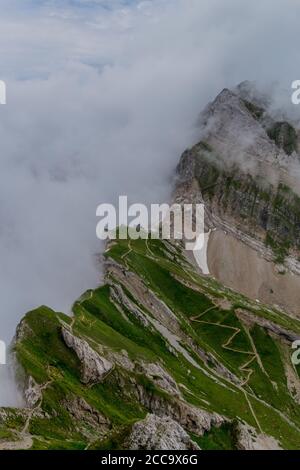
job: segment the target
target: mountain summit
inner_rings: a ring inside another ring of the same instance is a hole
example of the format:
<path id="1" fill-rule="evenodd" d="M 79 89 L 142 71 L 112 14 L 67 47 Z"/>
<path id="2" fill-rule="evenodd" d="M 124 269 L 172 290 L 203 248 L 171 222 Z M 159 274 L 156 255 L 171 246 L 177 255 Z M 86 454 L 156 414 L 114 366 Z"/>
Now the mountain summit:
<path id="1" fill-rule="evenodd" d="M 300 315 L 300 205 L 299 190 L 300 186 L 299 131 L 288 121 L 275 121 L 268 109 L 268 100 L 259 95 L 255 100 L 253 87 L 248 83 L 239 85 L 233 92 L 225 88 L 206 108 L 199 118 L 201 141 L 183 154 L 177 169 L 178 178 L 175 196 L 178 202 L 192 201 L 205 202 L 208 228 L 213 230 L 209 245 L 208 260 L 212 274 L 225 284 L 238 290 L 253 298 L 281 307 L 296 315 Z"/>

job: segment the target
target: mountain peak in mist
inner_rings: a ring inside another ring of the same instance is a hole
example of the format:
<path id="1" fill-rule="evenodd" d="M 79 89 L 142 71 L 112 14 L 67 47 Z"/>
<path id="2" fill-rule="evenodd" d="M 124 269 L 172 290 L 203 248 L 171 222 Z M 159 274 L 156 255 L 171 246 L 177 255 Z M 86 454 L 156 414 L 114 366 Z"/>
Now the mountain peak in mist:
<path id="1" fill-rule="evenodd" d="M 200 116 L 201 141 L 182 155 L 177 171 L 179 175 L 175 199 L 182 202 L 197 201 L 205 204 L 207 219 L 207 228 L 221 233 L 214 249 L 219 254 L 220 264 L 216 258 L 214 275 L 223 282 L 253 298 L 269 303 L 274 303 L 295 314 L 299 314 L 300 294 L 300 237 L 299 233 L 300 219 L 299 189 L 300 185 L 299 136 L 297 129 L 288 121 L 276 121 L 267 108 L 262 107 L 263 100 L 259 94 L 255 94 L 255 88 L 247 81 L 232 90 L 223 89 L 213 102 L 208 104 Z M 242 282 L 243 277 L 242 258 L 247 268 L 247 281 Z M 227 252 L 231 254 L 227 260 L 225 246 L 228 242 Z M 257 98 L 249 101 L 254 94 Z M 224 232 L 229 240 L 224 240 Z M 219 251 L 220 245 L 224 249 Z"/>
<path id="2" fill-rule="evenodd" d="M 274 178 L 289 183 L 289 169 L 290 165 L 299 161 L 298 151 L 299 143 L 299 133 L 289 121 L 276 121 L 268 111 L 268 98 L 261 93 L 257 92 L 255 87 L 249 82 L 243 82 L 233 90 L 223 89 L 213 102 L 209 103 L 200 116 L 199 122 L 201 131 L 202 139 L 213 148 L 218 161 L 226 166 L 236 165 L 243 171 L 266 178 L 274 183 Z"/>

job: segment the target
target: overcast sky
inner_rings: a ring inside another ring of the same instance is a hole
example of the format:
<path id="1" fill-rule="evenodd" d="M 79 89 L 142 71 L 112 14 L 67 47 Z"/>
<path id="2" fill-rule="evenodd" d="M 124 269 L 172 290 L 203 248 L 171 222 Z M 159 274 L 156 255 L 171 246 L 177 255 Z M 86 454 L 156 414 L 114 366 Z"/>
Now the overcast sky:
<path id="1" fill-rule="evenodd" d="M 300 1 L 296 0 L 262 0 L 254 2 L 243 0 L 155 0 L 151 1 L 127 0 L 0 0 L 0 78 L 7 81 L 7 106 L 0 106 L 0 339 L 8 340 L 13 336 L 16 325 L 26 311 L 42 304 L 68 312 L 71 304 L 85 289 L 96 286 L 101 277 L 100 269 L 95 264 L 93 255 L 102 249 L 95 236 L 97 204 L 104 202 L 115 202 L 119 194 L 127 194 L 133 202 L 168 202 L 173 172 L 182 151 L 197 139 L 196 119 L 203 106 L 226 86 L 230 87 L 245 79 L 261 81 L 268 84 L 276 81 L 288 91 L 292 80 L 300 79 L 299 34 Z"/>

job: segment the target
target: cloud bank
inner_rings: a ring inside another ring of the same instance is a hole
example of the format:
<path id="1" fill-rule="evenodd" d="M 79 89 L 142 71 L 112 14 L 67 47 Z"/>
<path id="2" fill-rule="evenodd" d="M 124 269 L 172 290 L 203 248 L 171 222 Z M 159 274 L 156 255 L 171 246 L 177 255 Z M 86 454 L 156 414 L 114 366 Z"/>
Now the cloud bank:
<path id="1" fill-rule="evenodd" d="M 97 205 L 104 202 L 115 203 L 120 194 L 127 194 L 133 202 L 161 202 L 169 199 L 173 172 L 182 151 L 197 140 L 196 119 L 202 108 L 225 86 L 230 87 L 245 79 L 262 81 L 266 84 L 278 81 L 285 90 L 288 100 L 290 83 L 300 77 L 298 38 L 299 1 L 291 0 L 276 3 L 269 0 L 254 3 L 238 0 L 219 0 L 87 1 L 65 1 L 1 0 L 0 35 L 1 79 L 7 80 L 8 104 L 0 107 L 0 257 L 1 261 L 0 280 L 1 299 L 0 322 L 0 339 L 10 341 L 17 323 L 25 312 L 42 304 L 68 312 L 73 301 L 86 289 L 97 285 L 101 279 L 101 267 L 95 263 L 95 254 L 103 249 L 95 234 Z M 9 387 L 0 392 L 0 404 L 8 404 Z"/>

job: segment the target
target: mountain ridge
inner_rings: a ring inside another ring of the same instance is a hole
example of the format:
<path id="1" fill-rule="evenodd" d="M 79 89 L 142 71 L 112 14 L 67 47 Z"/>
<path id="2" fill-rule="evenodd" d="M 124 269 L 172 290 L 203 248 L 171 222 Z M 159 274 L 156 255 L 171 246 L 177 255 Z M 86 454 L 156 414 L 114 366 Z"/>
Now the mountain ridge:
<path id="1" fill-rule="evenodd" d="M 154 240 L 125 241 L 114 242 L 106 254 L 106 284 L 94 291 L 87 291 L 73 306 L 73 319 L 43 306 L 28 314 L 18 327 L 14 350 L 18 361 L 26 375 L 25 388 L 27 407 L 23 410 L 1 409 L 1 446 L 23 446 L 25 442 L 33 448 L 127 448 L 127 436 L 135 449 L 138 443 L 133 441 L 135 423 L 140 422 L 146 434 L 140 439 L 152 448 L 147 436 L 154 424 L 159 427 L 178 423 L 183 441 L 172 442 L 175 449 L 197 445 L 201 448 L 246 448 L 245 442 L 254 447 L 281 447 L 296 448 L 299 441 L 296 407 L 297 399 L 285 374 L 293 368 L 288 357 L 289 344 L 300 332 L 300 323 L 281 312 L 251 301 L 223 287 L 213 279 L 198 274 L 194 266 L 187 261 L 181 246 Z M 278 364 L 271 365 L 263 353 L 256 352 L 266 342 Z M 294 373 L 294 384 L 300 380 Z M 113 291 L 118 286 L 119 294 Z M 270 423 L 276 423 L 275 430 Z"/>
<path id="2" fill-rule="evenodd" d="M 292 344 L 300 336 L 300 321 L 298 312 L 272 301 L 264 302 L 254 296 L 247 296 L 237 288 L 223 282 L 221 268 L 225 261 L 228 276 L 229 260 L 224 249 L 229 237 L 239 258 L 232 268 L 250 284 L 250 276 L 257 277 L 258 261 L 278 270 L 276 278 L 289 280 L 292 275 L 297 279 L 298 262 L 295 255 L 299 247 L 297 235 L 285 253 L 278 252 L 275 245 L 266 246 L 264 235 L 269 231 L 276 232 L 278 244 L 281 239 L 281 228 L 274 223 L 263 226 L 260 211 L 268 201 L 262 195 L 266 188 L 255 190 L 258 209 L 246 212 L 253 203 L 253 182 L 247 172 L 235 166 L 229 187 L 229 203 L 224 207 L 225 183 L 234 161 L 230 159 L 226 168 L 215 168 L 217 159 L 227 158 L 229 148 L 237 153 L 246 147 L 233 138 L 232 130 L 236 128 L 236 106 L 243 117 L 239 122 L 251 123 L 259 145 L 252 139 L 246 153 L 260 158 L 268 147 L 267 163 L 259 166 L 267 171 L 298 158 L 295 149 L 289 156 L 285 151 L 285 136 L 281 135 L 276 145 L 259 120 L 267 113 L 260 111 L 261 98 L 247 104 L 234 92 L 226 90 L 203 112 L 204 120 L 213 117 L 214 127 L 209 125 L 198 144 L 184 153 L 178 166 L 174 198 L 181 203 L 204 202 L 207 230 L 212 230 L 208 246 L 209 275 L 205 275 L 180 241 L 147 239 L 110 241 L 103 256 L 105 276 L 102 286 L 85 292 L 73 305 L 72 317 L 43 306 L 28 313 L 18 325 L 12 351 L 16 361 L 18 378 L 25 400 L 24 409 L 0 408 L 0 449 L 153 449 L 157 450 L 238 449 L 300 449 L 300 368 L 291 362 Z M 242 265 L 246 250 L 253 263 Z M 240 217 L 245 209 L 247 218 Z M 280 285 L 275 286 L 281 296 Z"/>

